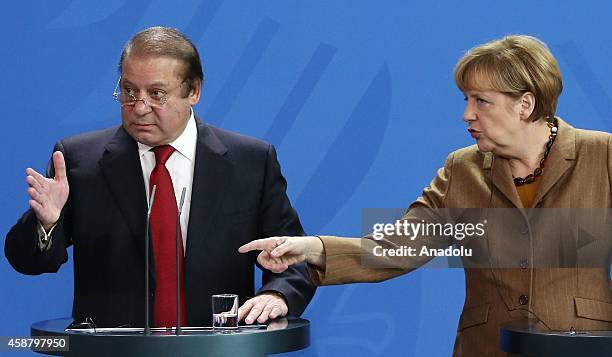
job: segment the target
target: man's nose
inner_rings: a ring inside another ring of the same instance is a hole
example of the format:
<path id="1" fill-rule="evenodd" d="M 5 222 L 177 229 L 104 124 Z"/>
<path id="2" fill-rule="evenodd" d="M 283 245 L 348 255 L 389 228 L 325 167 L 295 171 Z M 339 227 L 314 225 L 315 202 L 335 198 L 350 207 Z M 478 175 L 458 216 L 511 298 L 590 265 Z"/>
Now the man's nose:
<path id="1" fill-rule="evenodd" d="M 152 110 L 151 106 L 143 99 L 138 99 L 135 104 L 133 108 L 135 113 L 136 114 L 140 116 L 145 115 L 151 112 Z"/>

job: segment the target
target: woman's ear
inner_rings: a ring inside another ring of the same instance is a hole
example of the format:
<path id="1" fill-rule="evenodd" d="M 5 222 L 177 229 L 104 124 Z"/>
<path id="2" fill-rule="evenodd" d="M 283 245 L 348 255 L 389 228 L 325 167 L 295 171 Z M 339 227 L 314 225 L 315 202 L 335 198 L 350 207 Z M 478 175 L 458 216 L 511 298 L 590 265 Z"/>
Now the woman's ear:
<path id="1" fill-rule="evenodd" d="M 533 112 L 535 108 L 535 96 L 530 92 L 525 92 L 520 98 L 520 112 L 519 112 L 521 121 L 522 120 L 526 120 L 530 117 Z"/>

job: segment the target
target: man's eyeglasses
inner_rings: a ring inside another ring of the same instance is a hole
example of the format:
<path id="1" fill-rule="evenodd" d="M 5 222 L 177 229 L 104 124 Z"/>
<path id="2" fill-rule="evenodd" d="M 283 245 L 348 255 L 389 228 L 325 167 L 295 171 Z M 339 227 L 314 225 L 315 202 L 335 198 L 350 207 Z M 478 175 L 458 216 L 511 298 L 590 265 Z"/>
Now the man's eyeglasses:
<path id="1" fill-rule="evenodd" d="M 167 103 L 169 96 L 168 92 L 158 89 L 154 89 L 149 91 L 147 98 L 143 97 L 139 98 L 135 96 L 137 91 L 127 86 L 124 88 L 121 87 L 121 78 L 120 76 L 113 92 L 113 99 L 122 105 L 122 107 L 134 107 L 138 102 L 142 101 L 145 106 L 149 106 L 152 108 L 161 108 Z M 173 90 L 182 86 L 185 81 L 183 81 L 176 87 Z"/>

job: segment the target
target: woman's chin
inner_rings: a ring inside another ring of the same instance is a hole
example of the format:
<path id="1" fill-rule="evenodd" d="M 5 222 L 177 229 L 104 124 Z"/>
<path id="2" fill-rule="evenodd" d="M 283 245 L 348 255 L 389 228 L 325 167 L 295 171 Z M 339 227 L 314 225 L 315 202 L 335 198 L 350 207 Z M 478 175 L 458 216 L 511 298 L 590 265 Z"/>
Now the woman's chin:
<path id="1" fill-rule="evenodd" d="M 476 143 L 480 152 L 494 152 L 495 147 L 489 143 L 485 141 L 480 140 Z"/>

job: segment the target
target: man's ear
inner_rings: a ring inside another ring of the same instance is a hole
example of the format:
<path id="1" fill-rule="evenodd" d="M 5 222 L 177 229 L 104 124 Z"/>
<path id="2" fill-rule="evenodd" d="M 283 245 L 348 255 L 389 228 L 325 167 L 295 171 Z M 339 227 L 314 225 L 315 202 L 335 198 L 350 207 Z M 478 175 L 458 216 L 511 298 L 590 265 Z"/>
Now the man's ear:
<path id="1" fill-rule="evenodd" d="M 194 80 L 193 84 L 188 96 L 191 107 L 192 106 L 198 103 L 200 99 L 201 93 L 202 82 L 198 79 Z"/>

